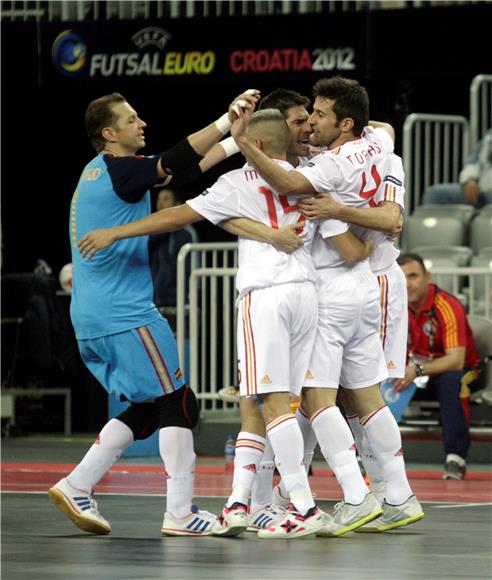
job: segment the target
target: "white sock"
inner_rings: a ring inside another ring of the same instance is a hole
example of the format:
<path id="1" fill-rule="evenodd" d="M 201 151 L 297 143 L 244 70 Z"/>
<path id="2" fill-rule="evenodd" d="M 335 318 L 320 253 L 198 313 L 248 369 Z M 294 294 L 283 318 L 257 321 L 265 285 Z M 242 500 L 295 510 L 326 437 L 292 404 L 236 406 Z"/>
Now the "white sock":
<path id="1" fill-rule="evenodd" d="M 406 501 L 413 494 L 406 475 L 403 454 L 401 435 L 396 421 L 389 408 L 385 405 L 363 419 L 361 423 L 367 434 L 372 449 L 382 469 L 383 476 L 386 486 L 385 498 L 389 504 L 398 505 Z"/>
<path id="2" fill-rule="evenodd" d="M 193 435 L 190 429 L 179 427 L 166 427 L 159 430 L 159 446 L 161 457 L 164 463 L 167 477 L 167 511 L 179 519 L 190 515 L 193 495 L 195 457 L 193 442 Z"/>
<path id="3" fill-rule="evenodd" d="M 115 418 L 113 418 L 104 426 L 95 441 L 82 460 L 72 472 L 67 477 L 68 483 L 76 489 L 91 493 L 94 487 L 107 472 L 121 455 L 123 451 L 129 447 L 134 441 L 132 430 L 123 422 Z"/>
<path id="4" fill-rule="evenodd" d="M 349 427 L 337 406 L 331 406 L 320 410 L 312 416 L 311 422 L 324 457 L 328 462 L 333 470 L 344 494 L 344 498 L 347 503 L 356 505 L 361 503 L 369 491 L 364 481 L 356 458 L 355 445 L 353 437 Z"/>
<path id="5" fill-rule="evenodd" d="M 305 514 L 314 504 L 306 472 L 303 465 L 303 451 L 304 447 L 302 436 L 298 422 L 293 414 L 285 414 L 271 421 L 266 427 L 274 453 L 277 467 L 292 503 L 301 514 Z"/>
<path id="6" fill-rule="evenodd" d="M 242 431 L 238 435 L 236 441 L 232 493 L 226 503 L 228 508 L 237 501 L 248 506 L 252 486 L 265 448 L 265 438 L 256 434 Z"/>
<path id="7" fill-rule="evenodd" d="M 367 434 L 365 430 L 360 423 L 360 419 L 358 415 L 347 417 L 347 420 L 354 436 L 354 437 L 359 454 L 371 484 L 379 483 L 384 481 L 381 467 L 380 466 L 374 453 L 371 448 Z"/>
<path id="8" fill-rule="evenodd" d="M 304 463 L 307 474 L 308 473 L 314 456 L 314 452 L 317 442 L 316 435 L 311 425 L 310 420 L 301 407 L 298 407 L 296 414 L 296 418 L 299 424 L 303 438 L 304 444 Z"/>
<path id="9" fill-rule="evenodd" d="M 296 420 L 297 420 L 302 434 L 304 445 L 304 452 L 303 456 L 304 460 L 304 466 L 307 474 L 309 474 L 309 470 L 314 456 L 314 449 L 317 443 L 316 436 L 312 427 L 309 419 L 300 406 L 299 406 L 296 412 Z M 286 490 L 282 480 L 280 480 L 279 485 L 280 494 L 284 497 L 288 497 L 288 491 Z"/>
<path id="10" fill-rule="evenodd" d="M 256 476 L 253 483 L 251 494 L 250 508 L 252 513 L 272 503 L 272 490 L 274 471 L 274 456 L 272 447 L 268 437 L 266 439 L 264 452 L 257 470 Z"/>

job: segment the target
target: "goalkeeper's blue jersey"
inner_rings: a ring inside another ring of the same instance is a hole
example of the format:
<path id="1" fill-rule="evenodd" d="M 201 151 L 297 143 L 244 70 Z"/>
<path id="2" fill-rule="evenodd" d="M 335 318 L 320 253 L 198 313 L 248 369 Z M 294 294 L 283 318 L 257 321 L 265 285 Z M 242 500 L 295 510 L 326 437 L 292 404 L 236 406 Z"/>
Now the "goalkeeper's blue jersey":
<path id="1" fill-rule="evenodd" d="M 90 339 L 122 332 L 145 325 L 160 317 L 159 313 L 153 302 L 153 287 L 148 256 L 148 236 L 143 236 L 121 240 L 99 252 L 90 260 L 83 258 L 78 249 L 77 244 L 81 237 L 92 230 L 124 224 L 149 215 L 150 211 L 150 195 L 149 188 L 158 182 L 156 159 L 151 157 L 116 157 L 106 154 L 100 154 L 84 168 L 72 199 L 69 224 L 73 269 L 73 284 L 71 306 L 71 317 L 77 339 Z"/>

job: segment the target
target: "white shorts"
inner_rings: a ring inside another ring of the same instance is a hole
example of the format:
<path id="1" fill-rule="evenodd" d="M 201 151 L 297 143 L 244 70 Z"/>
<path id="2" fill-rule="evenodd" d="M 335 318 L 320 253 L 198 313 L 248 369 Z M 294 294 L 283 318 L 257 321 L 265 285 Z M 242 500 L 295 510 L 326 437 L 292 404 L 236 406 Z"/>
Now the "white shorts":
<path id="1" fill-rule="evenodd" d="M 239 300 L 237 334 L 240 396 L 249 396 L 278 392 L 287 392 L 298 397 L 304 383 L 316 333 L 318 307 L 316 287 L 310 282 L 284 284 L 253 290 Z"/>
<path id="2" fill-rule="evenodd" d="M 399 265 L 395 263 L 392 267 L 377 276 L 380 288 L 381 319 L 380 328 L 380 334 L 387 366 L 389 378 L 403 378 L 405 374 L 408 327 L 408 311 L 406 278 Z"/>
<path id="3" fill-rule="evenodd" d="M 319 311 L 318 318 L 318 328 L 305 387 L 336 388 L 340 385 L 348 389 L 356 389 L 365 388 L 379 383 L 387 378 L 386 365 L 379 335 L 380 313 L 380 293 L 376 277 L 370 271 L 346 272 L 335 275 L 328 269 L 319 271 L 318 292 Z"/>

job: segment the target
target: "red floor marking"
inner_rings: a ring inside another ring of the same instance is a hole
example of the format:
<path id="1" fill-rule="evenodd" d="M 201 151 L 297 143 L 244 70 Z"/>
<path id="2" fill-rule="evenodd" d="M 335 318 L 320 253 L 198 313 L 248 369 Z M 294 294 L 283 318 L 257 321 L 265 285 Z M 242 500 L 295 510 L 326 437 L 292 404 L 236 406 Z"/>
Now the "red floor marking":
<path id="1" fill-rule="evenodd" d="M 432 477 L 427 479 L 413 478 L 409 472 L 411 485 L 418 498 L 422 501 L 473 503 L 492 503 L 492 486 L 491 479 L 467 479 L 463 481 L 446 481 Z M 96 488 L 97 494 L 120 494 L 163 495 L 165 491 L 165 481 L 161 466 L 138 465 L 128 466 L 121 465 L 115 467 L 101 481 Z M 4 492 L 45 492 L 71 469 L 74 465 L 58 464 L 3 464 L 1 487 Z M 195 496 L 229 496 L 231 488 L 232 473 L 225 473 L 222 466 L 207 468 L 207 473 L 201 465 L 197 470 L 195 482 Z M 310 478 L 312 491 L 319 500 L 342 500 L 340 487 L 334 477 L 316 474 Z M 210 472 L 209 469 L 220 470 L 219 473 Z"/>

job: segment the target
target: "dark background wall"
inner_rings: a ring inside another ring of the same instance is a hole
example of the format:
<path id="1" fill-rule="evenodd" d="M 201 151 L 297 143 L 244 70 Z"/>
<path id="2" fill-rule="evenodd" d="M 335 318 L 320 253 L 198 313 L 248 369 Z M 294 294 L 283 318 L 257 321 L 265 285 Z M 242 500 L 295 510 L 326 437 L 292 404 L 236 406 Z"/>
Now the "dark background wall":
<path id="1" fill-rule="evenodd" d="M 254 87 L 266 93 L 280 85 L 310 95 L 313 82 L 320 77 L 339 73 L 359 79 L 368 89 L 371 97 L 371 117 L 392 122 L 398 130 L 397 149 L 401 151 L 401 129 L 404 118 L 411 112 L 469 114 L 469 84 L 476 74 L 491 72 L 490 39 L 491 5 L 469 5 L 465 6 L 319 15 L 274 16 L 130 23 L 106 22 L 101 24 L 63 23 L 58 25 L 26 23 L 2 24 L 2 198 L 3 272 L 31 271 L 37 258 L 44 258 L 56 272 L 70 260 L 67 224 L 70 199 L 82 168 L 94 154 L 85 134 L 83 123 L 85 108 L 90 100 L 108 92 L 121 91 L 148 123 L 146 153 L 159 152 L 223 113 L 232 97 L 244 89 Z M 88 45 L 100 51 L 129 50 L 125 44 L 129 31 L 151 25 L 163 27 L 174 35 L 165 50 L 214 50 L 218 58 L 214 74 L 146 78 L 142 77 L 112 78 L 98 81 L 81 76 L 73 79 L 65 78 L 53 70 L 50 51 L 55 35 L 68 27 L 82 34 Z M 228 67 L 228 57 L 232 50 L 330 47 L 354 47 L 356 68 L 352 70 L 293 71 L 233 74 Z M 187 191 L 187 198 L 198 193 L 220 173 L 243 162 L 237 155 Z M 199 232 L 204 239 L 228 239 L 227 234 L 206 224 L 199 224 Z"/>

